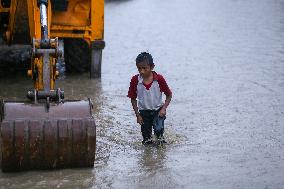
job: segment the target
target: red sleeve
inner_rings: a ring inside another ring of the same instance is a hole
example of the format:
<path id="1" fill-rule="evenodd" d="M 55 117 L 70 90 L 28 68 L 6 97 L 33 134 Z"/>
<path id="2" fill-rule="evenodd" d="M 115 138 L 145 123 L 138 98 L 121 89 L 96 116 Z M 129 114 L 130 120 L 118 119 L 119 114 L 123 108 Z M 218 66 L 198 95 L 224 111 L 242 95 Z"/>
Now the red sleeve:
<path id="1" fill-rule="evenodd" d="M 162 92 L 167 96 L 173 95 L 172 94 L 172 93 L 169 87 L 168 86 L 168 85 L 163 76 L 158 74 L 158 81 L 161 92 Z"/>
<path id="2" fill-rule="evenodd" d="M 132 99 L 136 99 L 137 97 L 137 89 L 138 79 L 138 75 L 134 75 L 136 76 L 133 76 L 130 83 L 130 87 L 129 88 L 127 97 L 131 98 Z"/>

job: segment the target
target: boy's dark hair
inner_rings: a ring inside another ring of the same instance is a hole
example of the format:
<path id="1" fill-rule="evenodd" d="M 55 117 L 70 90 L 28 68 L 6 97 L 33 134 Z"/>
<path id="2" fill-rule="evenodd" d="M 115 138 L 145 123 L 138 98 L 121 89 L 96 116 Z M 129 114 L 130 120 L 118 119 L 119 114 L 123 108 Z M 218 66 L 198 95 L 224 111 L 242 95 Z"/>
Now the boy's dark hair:
<path id="1" fill-rule="evenodd" d="M 145 52 L 141 52 L 137 57 L 136 60 L 136 64 L 143 62 L 145 62 L 149 65 L 152 66 L 154 65 L 152 55 L 149 53 Z"/>

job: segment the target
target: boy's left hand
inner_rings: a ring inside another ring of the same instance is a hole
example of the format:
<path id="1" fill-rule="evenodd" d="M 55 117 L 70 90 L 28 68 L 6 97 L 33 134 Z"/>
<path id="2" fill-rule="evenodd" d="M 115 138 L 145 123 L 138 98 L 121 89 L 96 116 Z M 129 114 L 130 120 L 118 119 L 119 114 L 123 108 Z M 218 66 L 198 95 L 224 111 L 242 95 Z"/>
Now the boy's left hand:
<path id="1" fill-rule="evenodd" d="M 159 116 L 161 117 L 165 117 L 166 115 L 166 110 L 167 109 L 163 108 L 159 111 Z"/>

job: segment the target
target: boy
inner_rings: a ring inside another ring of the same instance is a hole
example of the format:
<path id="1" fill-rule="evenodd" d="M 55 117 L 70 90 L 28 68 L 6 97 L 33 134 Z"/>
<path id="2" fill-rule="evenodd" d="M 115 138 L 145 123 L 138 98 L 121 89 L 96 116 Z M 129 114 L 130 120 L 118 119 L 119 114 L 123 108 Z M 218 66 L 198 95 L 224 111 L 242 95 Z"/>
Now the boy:
<path id="1" fill-rule="evenodd" d="M 162 75 L 158 74 L 153 71 L 155 64 L 154 66 L 152 55 L 146 52 L 142 52 L 137 56 L 136 60 L 136 64 L 139 74 L 132 77 L 130 84 L 129 90 L 127 95 L 131 100 L 132 106 L 137 118 L 137 123 L 141 124 L 141 130 L 143 138 L 142 144 L 152 144 L 152 126 L 154 129 L 154 133 L 159 143 L 165 143 L 165 140 L 163 136 L 164 130 L 164 121 L 166 114 L 166 110 L 170 102 L 172 97 L 172 93 Z M 166 94 L 166 99 L 163 105 L 162 98 L 162 93 Z M 137 105 L 137 96 L 138 98 L 138 108 Z"/>

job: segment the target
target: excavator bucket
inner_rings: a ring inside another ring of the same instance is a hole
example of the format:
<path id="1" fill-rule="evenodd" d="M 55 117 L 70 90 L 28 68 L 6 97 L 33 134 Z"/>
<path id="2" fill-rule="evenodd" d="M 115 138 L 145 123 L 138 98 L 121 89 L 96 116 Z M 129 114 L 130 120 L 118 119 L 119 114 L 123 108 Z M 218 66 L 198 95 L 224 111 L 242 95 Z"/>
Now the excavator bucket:
<path id="1" fill-rule="evenodd" d="M 41 169 L 53 169 L 79 167 L 93 167 L 94 163 L 96 147 L 96 125 L 91 112 L 92 108 L 92 104 L 90 100 L 84 100 L 80 101 L 67 101 L 63 103 L 51 103 L 48 110 L 41 104 L 33 104 L 25 102 L 8 102 L 2 101 L 0 105 L 1 133 L 1 145 L 0 150 L 2 154 L 2 171 L 5 172 Z"/>

